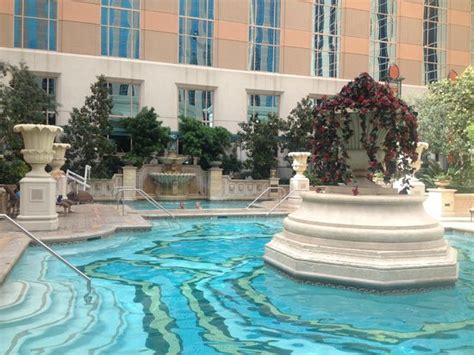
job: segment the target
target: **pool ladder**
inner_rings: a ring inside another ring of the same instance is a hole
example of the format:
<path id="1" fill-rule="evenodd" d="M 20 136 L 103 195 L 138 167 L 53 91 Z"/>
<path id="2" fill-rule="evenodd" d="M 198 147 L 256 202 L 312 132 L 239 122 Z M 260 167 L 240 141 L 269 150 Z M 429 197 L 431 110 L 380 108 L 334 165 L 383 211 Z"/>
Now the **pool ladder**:
<path id="1" fill-rule="evenodd" d="M 67 266 L 81 277 L 86 280 L 87 288 L 87 294 L 83 297 L 88 305 L 92 301 L 92 292 L 91 279 L 76 267 L 73 265 L 47 245 L 25 228 L 7 215 L 5 214 L 0 214 L 0 219 L 4 219 L 12 224 L 22 231 L 24 234 L 48 251 L 52 255 L 60 261 Z"/>
<path id="2" fill-rule="evenodd" d="M 286 192 L 287 191 L 283 188 L 278 186 L 271 186 L 267 188 L 258 196 L 245 208 L 248 209 L 254 205 L 263 195 L 270 191 L 271 193 L 273 189 L 274 190 L 281 191 L 283 190 L 285 194 Z"/>
<path id="3" fill-rule="evenodd" d="M 140 194 L 147 201 L 153 206 L 158 209 L 162 210 L 167 214 L 174 219 L 175 217 L 173 213 L 172 213 L 162 205 L 159 203 L 143 190 L 131 187 L 116 187 L 115 190 L 116 188 L 115 196 L 117 200 L 117 205 L 118 207 L 121 200 L 122 202 L 122 215 L 126 214 L 125 213 L 124 198 L 124 192 L 127 191 L 134 191 Z M 119 196 L 121 193 L 122 197 L 120 199 Z"/>

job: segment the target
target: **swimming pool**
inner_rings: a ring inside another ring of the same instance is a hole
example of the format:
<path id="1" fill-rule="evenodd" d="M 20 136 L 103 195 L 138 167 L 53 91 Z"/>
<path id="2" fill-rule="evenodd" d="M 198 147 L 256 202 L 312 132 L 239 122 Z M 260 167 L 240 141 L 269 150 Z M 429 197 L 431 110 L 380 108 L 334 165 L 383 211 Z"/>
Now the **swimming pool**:
<path id="1" fill-rule="evenodd" d="M 186 209 L 196 209 L 196 202 L 200 202 L 199 203 L 203 209 L 211 209 L 234 208 L 246 208 L 251 201 L 240 201 L 236 200 L 222 201 L 198 200 L 187 200 L 183 202 Z M 142 200 L 136 201 L 125 201 L 126 205 L 134 209 L 139 210 L 151 210 L 156 208 L 146 201 Z M 180 201 L 158 201 L 162 206 L 168 209 L 180 209 Z"/>
<path id="2" fill-rule="evenodd" d="M 315 354 L 348 352 L 413 354 L 449 352 L 465 354 L 474 352 L 474 270 L 472 238 L 461 234 L 449 234 L 448 239 L 459 250 L 460 278 L 455 287 L 414 294 L 381 295 L 296 282 L 264 264 L 262 260 L 263 248 L 274 233 L 282 228 L 282 218 L 267 218 L 185 219 L 174 224 L 158 220 L 152 231 L 140 233 L 120 233 L 111 238 L 80 243 L 57 245 L 56 249 L 92 277 L 95 294 L 93 303 L 87 306 L 83 300 L 86 289 L 84 282 L 38 247 L 29 248 L 0 290 L 4 306 L 0 310 L 0 353 L 17 354 L 40 352 L 49 354 L 120 353 L 196 354 L 241 353 Z M 23 297 L 15 298 L 18 289 L 24 289 Z"/>

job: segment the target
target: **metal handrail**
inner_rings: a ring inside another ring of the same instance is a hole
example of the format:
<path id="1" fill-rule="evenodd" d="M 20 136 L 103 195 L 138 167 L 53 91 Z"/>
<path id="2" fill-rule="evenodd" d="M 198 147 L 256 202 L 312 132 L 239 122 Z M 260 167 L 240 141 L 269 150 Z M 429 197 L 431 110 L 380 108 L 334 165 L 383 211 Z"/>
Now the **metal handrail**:
<path id="1" fill-rule="evenodd" d="M 0 214 L 0 218 L 4 218 L 5 219 L 14 225 L 22 231 L 31 239 L 32 239 L 41 246 L 63 263 L 75 272 L 80 276 L 86 280 L 87 284 L 87 293 L 84 298 L 88 304 L 92 300 L 91 294 L 92 292 L 91 279 L 81 271 L 56 252 L 35 236 L 25 228 L 15 221 L 12 218 L 5 214 Z"/>
<path id="2" fill-rule="evenodd" d="M 298 189 L 294 189 L 296 190 L 291 191 L 278 202 L 275 206 L 271 208 L 269 212 L 267 212 L 267 216 L 271 214 L 277 207 L 281 205 L 281 203 L 285 201 L 287 199 L 294 193 L 298 191 L 303 192 L 308 190 Z"/>
<path id="3" fill-rule="evenodd" d="M 124 192 L 127 191 L 133 191 L 137 192 L 142 196 L 151 204 L 155 207 L 156 207 L 162 210 L 174 219 L 175 217 L 173 213 L 172 213 L 167 209 L 155 200 L 148 194 L 144 191 L 145 190 L 129 187 L 117 187 L 116 190 L 115 194 L 117 199 L 117 203 L 118 205 L 120 200 L 119 198 L 119 194 L 122 193 L 122 214 L 124 214 Z"/>
<path id="4" fill-rule="evenodd" d="M 83 186 L 83 187 L 84 192 L 86 188 L 90 188 L 91 186 L 86 183 L 87 179 L 68 169 L 66 172 L 66 177 L 71 180 Z"/>
<path id="5" fill-rule="evenodd" d="M 286 191 L 284 188 L 277 186 L 271 186 L 267 188 L 256 198 L 245 208 L 248 209 L 252 206 L 268 191 L 274 189 Z"/>

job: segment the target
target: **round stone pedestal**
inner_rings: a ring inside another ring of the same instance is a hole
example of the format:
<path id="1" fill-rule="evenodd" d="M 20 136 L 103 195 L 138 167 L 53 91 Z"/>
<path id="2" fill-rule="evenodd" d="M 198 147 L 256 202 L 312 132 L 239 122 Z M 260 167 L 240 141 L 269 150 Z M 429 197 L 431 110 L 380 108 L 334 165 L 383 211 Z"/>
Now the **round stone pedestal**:
<path id="1" fill-rule="evenodd" d="M 284 220 L 284 230 L 273 237 L 272 241 L 266 245 L 264 260 L 296 278 L 375 289 L 417 288 L 438 285 L 454 284 L 458 277 L 457 253 L 445 240 L 443 227 L 425 212 L 423 205 L 424 197 L 408 195 L 362 195 L 356 196 L 339 194 L 307 192 L 302 194 L 302 206 Z"/>

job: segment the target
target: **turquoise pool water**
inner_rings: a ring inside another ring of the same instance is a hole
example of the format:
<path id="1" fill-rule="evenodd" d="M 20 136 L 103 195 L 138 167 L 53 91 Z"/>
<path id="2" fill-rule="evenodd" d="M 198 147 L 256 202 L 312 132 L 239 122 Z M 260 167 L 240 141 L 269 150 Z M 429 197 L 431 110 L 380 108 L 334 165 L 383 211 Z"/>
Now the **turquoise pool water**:
<path id="1" fill-rule="evenodd" d="M 89 353 L 128 354 L 220 354 L 316 354 L 351 353 L 396 354 L 441 353 L 474 354 L 474 288 L 473 237 L 450 233 L 447 238 L 458 249 L 461 266 L 460 279 L 455 287 L 414 294 L 385 295 L 365 293 L 296 282 L 264 264 L 262 258 L 264 245 L 282 226 L 281 218 L 189 219 L 172 224 L 162 221 L 156 224 L 152 231 L 140 233 L 121 233 L 111 238 L 73 244 L 57 245 L 56 249 L 92 277 L 95 290 L 94 302 L 89 305 L 84 304 L 85 284 L 63 265 L 37 247 L 29 248 L 0 291 L 0 354 L 85 354 Z M 23 290 L 23 297 L 17 298 L 18 290 Z"/>
<path id="2" fill-rule="evenodd" d="M 233 208 L 246 208 L 251 201 L 239 201 L 237 200 L 223 201 L 195 200 L 188 200 L 183 202 L 186 209 L 195 209 L 196 202 L 198 201 L 203 209 L 210 209 Z M 125 201 L 126 205 L 134 209 L 141 210 L 151 210 L 156 208 L 146 201 L 138 200 L 140 201 Z M 168 209 L 180 209 L 180 201 L 158 201 L 162 206 Z"/>

